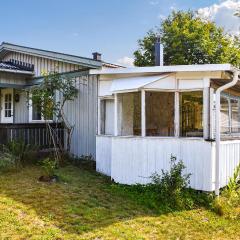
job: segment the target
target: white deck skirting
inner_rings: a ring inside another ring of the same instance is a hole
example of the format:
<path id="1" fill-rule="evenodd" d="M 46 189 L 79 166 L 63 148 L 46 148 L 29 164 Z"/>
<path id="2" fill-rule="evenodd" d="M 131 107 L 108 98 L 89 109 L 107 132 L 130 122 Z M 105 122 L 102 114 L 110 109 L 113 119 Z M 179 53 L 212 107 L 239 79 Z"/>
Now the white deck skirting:
<path id="1" fill-rule="evenodd" d="M 128 137 L 97 136 L 97 154 L 96 159 L 97 167 L 97 171 L 109 176 L 116 182 L 124 184 L 134 184 L 138 183 L 145 184 L 150 182 L 150 176 L 155 172 L 161 173 L 161 169 L 168 170 L 171 154 L 182 160 L 186 167 L 186 173 L 191 173 L 190 184 L 192 188 L 205 191 L 214 191 L 215 183 L 215 142 L 208 142 L 198 138 L 172 138 L 150 137 Z M 229 141 L 221 141 L 220 156 L 220 186 L 223 187 L 227 185 L 229 179 L 233 174 L 236 167 L 240 161 L 240 140 L 231 140 Z"/>
<path id="2" fill-rule="evenodd" d="M 195 189 L 207 191 L 214 191 L 214 160 L 213 155 L 214 143 L 208 142 L 198 138 L 171 138 L 149 137 L 121 137 L 101 136 L 97 136 L 97 170 L 111 177 L 116 182 L 124 184 L 134 184 L 138 183 L 145 184 L 150 182 L 150 176 L 155 172 L 161 173 L 161 169 L 168 170 L 170 167 L 170 159 L 172 154 L 183 161 L 186 167 L 186 173 L 191 173 L 191 187 Z"/>
<path id="3" fill-rule="evenodd" d="M 226 186 L 230 177 L 233 176 L 234 171 L 236 167 L 240 162 L 240 140 L 230 140 L 226 141 L 221 141 L 220 148 L 220 187 L 222 187 Z"/>

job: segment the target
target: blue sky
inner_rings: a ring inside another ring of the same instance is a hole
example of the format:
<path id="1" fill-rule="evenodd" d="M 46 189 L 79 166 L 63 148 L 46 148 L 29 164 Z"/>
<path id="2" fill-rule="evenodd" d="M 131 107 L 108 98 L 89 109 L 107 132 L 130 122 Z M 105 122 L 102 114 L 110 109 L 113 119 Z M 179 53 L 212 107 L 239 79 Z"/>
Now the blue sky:
<path id="1" fill-rule="evenodd" d="M 1 28 L 0 41 L 4 41 L 33 47 L 68 53 L 87 57 L 91 57 L 92 51 L 98 51 L 102 53 L 104 60 L 112 62 L 119 62 L 124 61 L 124 57 L 131 59 L 133 51 L 137 48 L 137 40 L 143 36 L 151 28 L 160 24 L 162 18 L 166 16 L 174 9 L 191 9 L 195 10 L 202 9 L 204 14 L 211 13 L 215 14 L 217 21 L 221 22 L 221 14 L 216 15 L 215 6 L 222 6 L 223 3 L 227 3 L 227 7 L 233 3 L 240 4 L 240 1 L 229 0 L 225 1 L 213 0 L 177 0 L 173 1 L 169 0 L 38 0 L 12 0 L 1 2 L 1 17 L 2 21 Z M 233 24 L 237 24 L 234 19 Z"/>

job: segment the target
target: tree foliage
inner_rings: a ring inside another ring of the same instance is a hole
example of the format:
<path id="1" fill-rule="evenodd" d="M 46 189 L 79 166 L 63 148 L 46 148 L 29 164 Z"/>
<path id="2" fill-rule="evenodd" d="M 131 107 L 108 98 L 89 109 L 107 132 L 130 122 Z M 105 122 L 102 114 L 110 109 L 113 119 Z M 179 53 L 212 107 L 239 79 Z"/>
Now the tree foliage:
<path id="1" fill-rule="evenodd" d="M 225 33 L 223 28 L 217 27 L 215 23 L 208 21 L 202 19 L 190 11 L 186 12 L 181 11 L 175 12 L 174 10 L 168 17 L 168 18 L 161 23 L 160 27 L 149 31 L 144 38 L 138 41 L 139 48 L 134 52 L 135 60 L 134 62 L 136 66 L 154 66 L 154 43 L 156 42 L 157 36 L 161 35 L 161 41 L 164 45 L 164 65 L 196 64 L 219 63 L 230 63 L 236 66 L 240 66 L 240 61 L 239 38 L 230 36 Z"/>
<path id="2" fill-rule="evenodd" d="M 38 106 L 41 113 L 46 122 L 47 128 L 52 139 L 54 142 L 54 134 L 53 129 L 51 129 L 50 125 L 47 120 L 52 119 L 57 123 L 62 123 L 67 132 L 67 151 L 70 151 L 71 137 L 73 130 L 74 126 L 70 124 L 64 111 L 64 106 L 67 101 L 72 101 L 76 98 L 78 91 L 75 86 L 75 81 L 73 78 L 69 78 L 55 71 L 48 73 L 44 74 L 44 78 L 40 85 L 38 85 L 30 89 L 29 94 L 33 105 Z M 55 158 L 58 158 L 58 154 L 56 154 Z"/>

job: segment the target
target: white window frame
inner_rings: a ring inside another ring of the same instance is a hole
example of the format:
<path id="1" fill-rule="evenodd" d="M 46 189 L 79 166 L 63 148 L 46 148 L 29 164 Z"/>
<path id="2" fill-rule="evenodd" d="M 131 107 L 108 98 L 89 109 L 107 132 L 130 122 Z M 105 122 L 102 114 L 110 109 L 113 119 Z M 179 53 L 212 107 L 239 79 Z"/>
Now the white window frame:
<path id="1" fill-rule="evenodd" d="M 50 122 L 48 123 L 54 122 L 53 118 L 52 120 L 45 120 L 42 114 L 41 115 L 41 120 L 35 120 L 31 119 L 33 118 L 33 109 L 32 98 L 31 100 L 32 95 L 30 95 L 29 104 L 29 123 L 39 123 Z M 54 116 L 53 117 L 54 119 Z"/>
<path id="2" fill-rule="evenodd" d="M 104 97 L 98 97 L 98 122 L 97 131 L 97 135 L 108 136 L 114 136 L 114 132 L 112 135 L 104 134 L 101 132 L 102 120 L 101 116 L 102 112 L 101 111 L 101 107 L 102 101 L 109 100 L 113 100 L 113 101 L 115 100 L 114 96 L 104 96 L 106 97 L 102 96 Z M 115 118 L 115 116 L 113 116 L 113 121 Z M 115 125 L 114 123 L 114 127 L 115 129 Z"/>
<path id="3" fill-rule="evenodd" d="M 238 100 L 240 103 L 240 97 L 238 96 L 233 96 L 235 95 L 228 93 L 223 93 L 225 92 L 221 93 L 221 97 L 225 98 L 228 102 L 228 117 L 229 121 L 228 122 L 228 126 L 229 132 L 224 134 L 221 133 L 221 136 L 226 137 L 232 136 L 236 136 L 236 137 L 240 135 L 240 133 L 236 132 L 232 132 L 232 109 L 231 100 Z"/>

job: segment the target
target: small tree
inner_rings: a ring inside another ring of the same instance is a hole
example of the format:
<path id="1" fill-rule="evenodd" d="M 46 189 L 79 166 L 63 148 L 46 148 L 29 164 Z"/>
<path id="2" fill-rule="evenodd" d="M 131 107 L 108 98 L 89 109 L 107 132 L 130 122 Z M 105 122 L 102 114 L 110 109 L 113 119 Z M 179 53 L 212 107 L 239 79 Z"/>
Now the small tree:
<path id="1" fill-rule="evenodd" d="M 64 107 L 67 101 L 72 101 L 76 98 L 78 91 L 75 86 L 75 81 L 73 78 L 67 77 L 55 71 L 45 74 L 44 73 L 44 78 L 40 85 L 30 88 L 28 96 L 32 100 L 32 104 L 38 107 L 45 121 L 47 130 L 49 134 L 49 138 L 53 141 L 54 147 L 55 159 L 58 163 L 64 150 L 60 143 L 57 147 L 56 139 L 59 137 L 51 126 L 48 120 L 54 118 L 55 123 L 62 123 L 64 128 L 67 133 L 67 138 L 66 142 L 67 144 L 66 149 L 68 153 L 70 151 L 71 143 L 71 139 L 74 127 L 68 120 L 66 115 L 64 111 Z"/>

